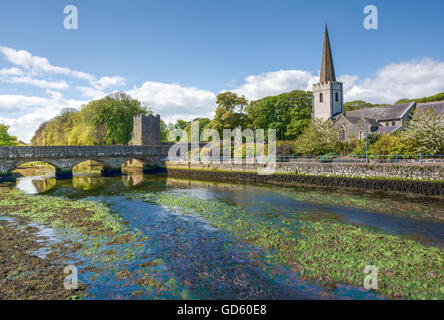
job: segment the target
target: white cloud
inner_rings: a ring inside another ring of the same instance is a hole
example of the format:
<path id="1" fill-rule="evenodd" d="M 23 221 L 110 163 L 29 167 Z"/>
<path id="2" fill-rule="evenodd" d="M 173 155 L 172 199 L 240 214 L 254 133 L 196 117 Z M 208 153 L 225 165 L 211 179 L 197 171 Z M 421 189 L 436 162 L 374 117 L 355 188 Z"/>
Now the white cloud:
<path id="1" fill-rule="evenodd" d="M 99 99 L 105 96 L 106 94 L 104 91 L 95 89 L 90 87 L 80 87 L 82 86 L 76 88 L 80 90 L 83 97 L 89 98 L 94 100 Z"/>
<path id="2" fill-rule="evenodd" d="M 338 80 L 344 83 L 344 95 L 346 101 L 359 100 L 365 100 L 374 103 L 393 103 L 402 98 L 416 98 L 433 95 L 440 92 L 444 92 L 444 62 L 433 60 L 429 58 L 425 58 L 419 61 L 411 61 L 391 64 L 377 71 L 374 77 L 365 78 L 361 80 L 357 75 L 341 75 Z M 281 71 L 263 73 L 256 75 L 252 75 L 245 78 L 245 83 L 238 88 L 232 91 L 238 94 L 245 95 L 247 99 L 254 100 L 270 95 L 274 95 L 293 90 L 312 90 L 312 84 L 318 81 L 320 77 L 313 75 L 310 71 L 294 70 L 279 70 Z"/>
<path id="3" fill-rule="evenodd" d="M 209 117 L 213 114 L 215 107 L 216 96 L 213 92 L 192 87 L 183 87 L 177 84 L 168 84 L 157 82 L 147 81 L 139 87 L 135 87 L 131 90 L 127 91 L 127 94 L 144 102 L 148 102 L 149 106 L 153 109 L 153 112 L 160 114 L 163 119 L 168 122 L 178 120 L 176 119 L 191 120 L 198 117 Z"/>
<path id="4" fill-rule="evenodd" d="M 68 83 L 65 81 L 50 81 L 39 79 L 35 79 L 28 76 L 25 76 L 21 77 L 7 77 L 1 80 L 6 83 L 25 84 L 26 84 L 46 89 L 65 89 L 69 87 Z"/>
<path id="5" fill-rule="evenodd" d="M 89 73 L 81 72 L 64 67 L 53 66 L 46 58 L 35 56 L 28 52 L 0 46 L 0 52 L 13 67 L 0 69 L 0 82 L 24 85 L 31 85 L 37 88 L 44 89 L 41 95 L 11 94 L 0 95 L 0 122 L 11 125 L 11 132 L 24 141 L 29 141 L 40 124 L 57 115 L 64 108 L 78 108 L 88 100 L 101 98 L 109 93 L 113 87 L 126 85 L 126 78 L 118 76 L 109 76 L 97 77 Z M 374 76 L 361 79 L 355 75 L 342 75 L 337 79 L 344 83 L 344 92 L 346 101 L 362 99 L 374 103 L 391 103 L 401 98 L 415 98 L 444 92 L 444 63 L 426 58 L 420 61 L 411 61 L 391 64 L 377 71 Z M 199 117 L 213 118 L 217 93 L 195 87 L 185 87 L 178 84 L 148 81 L 125 92 L 131 96 L 149 104 L 155 113 L 159 113 L 164 121 L 173 122 L 178 119 L 189 120 Z M 315 72 L 300 70 L 279 70 L 246 77 L 243 84 L 232 91 L 240 95 L 245 95 L 247 99 L 253 100 L 294 90 L 312 90 L 312 84 L 320 79 Z M 65 94 L 55 90 L 69 89 L 70 83 L 85 100 L 65 98 Z"/>
<path id="6" fill-rule="evenodd" d="M 20 76 L 24 74 L 24 72 L 20 69 L 14 67 L 12 68 L 8 68 L 0 69 L 0 76 Z"/>
<path id="7" fill-rule="evenodd" d="M 393 103 L 402 98 L 416 98 L 433 95 L 440 92 L 444 92 L 444 62 L 433 60 L 429 58 L 425 58 L 420 61 L 413 61 L 391 64 L 379 70 L 374 78 L 366 78 L 360 81 L 354 76 L 353 85 L 345 90 L 345 101 L 360 100 L 364 100 L 375 103 Z"/>
<path id="8" fill-rule="evenodd" d="M 81 105 L 87 103 L 87 101 L 77 100 L 67 100 L 62 97 L 60 93 L 48 90 L 47 93 L 49 97 L 26 96 L 18 95 L 0 95 L 0 115 L 8 114 L 14 117 L 6 117 L 0 116 L 0 122 L 8 125 L 12 128 L 8 131 L 12 134 L 17 136 L 22 140 L 26 142 L 30 141 L 35 131 L 43 121 L 47 121 L 56 116 L 65 108 L 74 108 L 79 109 Z M 20 115 L 14 116 L 15 111 L 21 113 Z"/>
<path id="9" fill-rule="evenodd" d="M 232 91 L 240 95 L 244 95 L 248 100 L 256 100 L 264 97 L 294 90 L 311 90 L 311 84 L 317 81 L 318 78 L 308 71 L 296 70 L 279 70 L 281 71 L 268 72 L 257 75 L 251 75 L 245 78 L 245 83 L 239 88 Z"/>
<path id="10" fill-rule="evenodd" d="M 126 79 L 125 78 L 116 76 L 117 77 L 112 77 L 104 76 L 98 80 L 93 82 L 94 87 L 97 89 L 103 90 L 107 88 L 113 87 L 121 85 L 125 85 L 126 81 Z"/>
<path id="11" fill-rule="evenodd" d="M 21 67 L 34 73 L 38 73 L 43 72 L 47 73 L 64 75 L 86 80 L 90 81 L 94 81 L 95 77 L 87 73 L 76 71 L 71 70 L 65 67 L 60 67 L 54 66 L 50 64 L 48 59 L 43 57 L 34 56 L 27 51 L 23 50 L 14 50 L 16 49 L 0 46 L 0 51 L 10 63 L 14 64 Z"/>
<path id="12" fill-rule="evenodd" d="M 17 50 L 8 47 L 0 46 L 0 52 L 5 57 L 7 61 L 21 68 L 12 68 L 0 70 L 0 80 L 4 82 L 29 84 L 41 88 L 66 89 L 69 87 L 67 81 L 52 81 L 37 79 L 35 77 L 43 78 L 49 75 L 55 75 L 64 76 L 81 80 L 85 80 L 89 82 L 90 86 L 97 90 L 102 90 L 116 86 L 125 85 L 126 79 L 119 76 L 104 76 L 98 79 L 93 75 L 89 73 L 72 70 L 66 67 L 53 66 L 47 58 L 36 56 L 25 50 Z"/>

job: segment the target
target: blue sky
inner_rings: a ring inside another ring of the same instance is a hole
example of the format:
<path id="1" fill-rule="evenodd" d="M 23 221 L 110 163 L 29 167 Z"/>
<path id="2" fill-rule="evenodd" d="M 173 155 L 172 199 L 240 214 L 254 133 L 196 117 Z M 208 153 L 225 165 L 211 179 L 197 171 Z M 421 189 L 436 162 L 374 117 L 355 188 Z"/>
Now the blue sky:
<path id="1" fill-rule="evenodd" d="M 393 102 L 402 97 L 418 97 L 444 91 L 444 42 L 440 40 L 444 29 L 444 2 L 439 0 L 417 1 L 386 0 L 382 1 L 343 0 L 333 1 L 210 0 L 168 1 L 86 1 L 64 0 L 26 1 L 1 1 L 0 8 L 0 121 L 11 125 L 11 131 L 27 142 L 40 123 L 56 115 L 65 107 L 76 107 L 116 90 L 123 90 L 147 103 L 167 121 L 213 115 L 216 94 L 226 90 L 232 90 L 251 99 L 255 99 L 296 89 L 308 90 L 319 75 L 324 23 L 328 23 L 337 75 L 344 84 L 346 100 L 362 99 L 373 102 Z M 367 30 L 363 27 L 364 7 L 369 4 L 378 6 L 379 30 Z M 64 30 L 64 6 L 74 4 L 78 8 L 79 30 Z"/>

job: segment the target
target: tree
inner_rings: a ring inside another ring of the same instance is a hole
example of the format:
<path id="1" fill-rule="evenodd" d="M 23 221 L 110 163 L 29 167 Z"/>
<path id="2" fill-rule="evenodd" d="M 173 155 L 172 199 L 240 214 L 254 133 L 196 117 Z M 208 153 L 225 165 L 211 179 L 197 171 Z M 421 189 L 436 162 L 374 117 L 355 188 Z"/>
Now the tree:
<path id="1" fill-rule="evenodd" d="M 312 93 L 296 90 L 291 92 L 268 97 L 251 102 L 245 110 L 247 114 L 246 125 L 251 128 L 270 129 L 275 129 L 277 132 L 277 138 L 283 140 L 290 140 L 294 139 L 302 133 L 305 128 L 309 125 L 312 111 Z"/>
<path id="2" fill-rule="evenodd" d="M 366 153 L 366 141 L 364 136 L 364 139 L 360 141 L 353 151 L 353 154 L 358 155 L 365 155 Z M 371 146 L 377 142 L 381 136 L 380 135 L 380 134 L 373 133 L 369 133 L 367 137 L 367 139 L 369 151 L 370 153 Z"/>
<path id="3" fill-rule="evenodd" d="M 223 129 L 234 129 L 243 126 L 245 116 L 244 112 L 244 108 L 248 105 L 248 100 L 243 96 L 239 97 L 237 94 L 230 92 L 225 92 L 218 95 L 216 101 L 217 107 L 214 119 L 208 124 L 208 128 L 212 128 L 218 130 L 220 134 L 223 132 Z"/>
<path id="4" fill-rule="evenodd" d="M 0 146 L 18 146 L 19 144 L 17 137 L 13 136 L 8 133 L 9 128 L 10 127 L 1 123 L 0 124 Z"/>
<path id="5" fill-rule="evenodd" d="M 389 135 L 385 134 L 381 136 L 376 142 L 372 144 L 369 150 L 369 154 L 380 155 L 400 155 L 405 154 L 408 149 L 408 147 L 398 136 L 394 135 Z"/>
<path id="6" fill-rule="evenodd" d="M 48 121 L 44 122 L 43 122 L 36 131 L 32 139 L 31 140 L 31 145 L 36 146 L 43 146 L 44 144 L 42 134 L 43 136 L 43 132 L 46 127 L 48 123 Z"/>
<path id="7" fill-rule="evenodd" d="M 399 100 L 394 104 L 401 104 L 415 102 L 420 103 L 424 103 L 436 101 L 440 101 L 444 99 L 444 92 L 440 93 L 439 93 L 433 96 L 426 97 L 415 99 L 410 99 L 404 98 Z"/>
<path id="8" fill-rule="evenodd" d="M 33 145 L 104 145 L 127 144 L 130 140 L 132 136 L 133 126 L 133 119 L 135 115 L 151 112 L 137 100 L 133 99 L 124 93 L 119 92 L 98 100 L 92 101 L 82 107 L 80 111 L 73 109 L 64 109 L 60 115 L 41 125 L 34 135 L 31 141 Z"/>
<path id="9" fill-rule="evenodd" d="M 402 141 L 406 143 L 413 152 L 419 154 L 437 154 L 444 153 L 444 112 L 438 115 L 432 108 L 428 108 L 415 111 L 410 122 L 403 132 L 401 134 Z"/>
<path id="10" fill-rule="evenodd" d="M 206 118 L 197 118 L 192 121 L 188 122 L 187 125 L 184 130 L 187 132 L 189 139 L 190 142 L 191 140 L 191 128 L 192 122 L 197 121 L 198 121 L 199 125 L 199 139 L 200 139 L 202 132 L 209 124 L 211 122 L 210 119 Z"/>
<path id="11" fill-rule="evenodd" d="M 133 119 L 135 115 L 146 114 L 149 112 L 146 108 L 141 106 L 141 104 L 138 100 L 134 99 L 122 92 L 116 92 L 102 99 L 91 102 L 94 106 L 95 113 L 90 122 L 96 127 L 103 125 L 106 129 L 106 145 L 124 145 L 128 144 L 132 137 L 133 125 Z"/>
<path id="12" fill-rule="evenodd" d="M 304 131 L 300 137 L 296 141 L 296 153 L 303 155 L 324 155 L 337 152 L 339 142 L 337 133 L 334 130 L 331 125 L 331 120 L 324 121 L 320 119 L 313 119 L 308 127 Z"/>

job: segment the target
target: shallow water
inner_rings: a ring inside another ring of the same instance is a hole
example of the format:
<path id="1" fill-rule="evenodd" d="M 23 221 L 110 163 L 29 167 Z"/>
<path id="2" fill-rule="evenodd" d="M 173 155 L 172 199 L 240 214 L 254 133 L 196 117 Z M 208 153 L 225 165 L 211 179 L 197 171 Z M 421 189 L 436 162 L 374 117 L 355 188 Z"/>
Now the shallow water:
<path id="1" fill-rule="evenodd" d="M 80 268 L 95 266 L 99 272 L 89 271 L 81 274 L 80 280 L 88 285 L 89 298 L 98 299 L 164 298 L 169 299 L 191 298 L 196 299 L 377 299 L 382 297 L 363 289 L 345 285 L 329 288 L 315 282 L 302 280 L 297 272 L 292 271 L 288 266 L 270 262 L 266 257 L 268 253 L 261 249 L 244 243 L 228 230 L 218 229 L 201 217 L 183 212 L 180 208 L 170 209 L 157 204 L 133 200 L 126 196 L 134 192 L 181 196 L 208 201 L 217 201 L 246 211 L 251 215 L 251 219 L 275 226 L 283 223 L 291 230 L 296 230 L 302 220 L 339 222 L 364 226 L 376 231 L 380 231 L 419 241 L 429 245 L 444 247 L 444 230 L 442 223 L 411 218 L 424 212 L 444 213 L 444 201 L 433 198 L 406 198 L 394 199 L 393 195 L 374 194 L 368 193 L 364 195 L 343 191 L 342 196 L 348 199 L 366 199 L 365 206 L 346 206 L 336 201 L 325 201 L 333 191 L 325 189 L 305 188 L 287 188 L 214 183 L 169 179 L 164 176 L 132 175 L 110 178 L 82 176 L 69 180 L 56 180 L 52 178 L 20 178 L 15 187 L 30 194 L 43 194 L 104 202 L 128 224 L 129 229 L 138 231 L 149 238 L 143 242 L 143 246 L 135 248 L 130 245 L 106 245 L 103 250 L 115 250 L 123 255 L 129 252 L 133 258 L 103 262 L 103 254 L 85 255 L 80 254 L 72 258 Z M 146 290 L 139 285 L 126 279 L 116 280 L 115 274 L 123 269 L 134 275 L 147 260 L 162 262 L 145 269 L 159 279 L 170 284 L 167 290 Z M 393 215 L 393 208 L 397 208 L 397 214 Z"/>

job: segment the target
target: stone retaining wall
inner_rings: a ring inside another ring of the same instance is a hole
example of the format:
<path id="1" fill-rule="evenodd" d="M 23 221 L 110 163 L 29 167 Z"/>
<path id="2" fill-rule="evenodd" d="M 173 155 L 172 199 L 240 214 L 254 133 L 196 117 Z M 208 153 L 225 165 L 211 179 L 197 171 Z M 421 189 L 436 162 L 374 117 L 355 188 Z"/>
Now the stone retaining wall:
<path id="1" fill-rule="evenodd" d="M 326 187 L 333 187 L 410 193 L 434 196 L 444 196 L 443 167 L 438 165 L 419 166 L 413 165 L 396 166 L 391 164 L 377 165 L 362 165 L 322 163 L 303 164 L 287 163 L 277 164 L 276 173 L 271 175 L 257 175 L 258 165 L 250 164 L 225 164 L 173 163 L 167 162 L 168 176 L 177 178 L 229 182 L 237 182 L 253 184 L 271 184 L 283 186 L 293 186 L 310 185 Z M 392 177 L 401 178 L 409 178 L 412 180 L 383 179 Z M 417 179 L 431 180 L 437 181 L 420 181 Z"/>
<path id="2" fill-rule="evenodd" d="M 359 178 L 377 177 L 380 178 L 396 178 L 420 180 L 444 180 L 444 166 L 441 164 L 396 164 L 389 163 L 383 164 L 362 164 L 340 163 L 322 163 L 284 162 L 282 163 L 276 163 L 275 170 L 276 173 L 292 174 L 316 176 L 335 176 Z M 167 168 L 181 168 L 203 170 L 237 171 L 246 172 L 257 172 L 259 168 L 264 168 L 264 165 L 242 163 L 242 164 L 210 163 L 167 162 Z"/>

